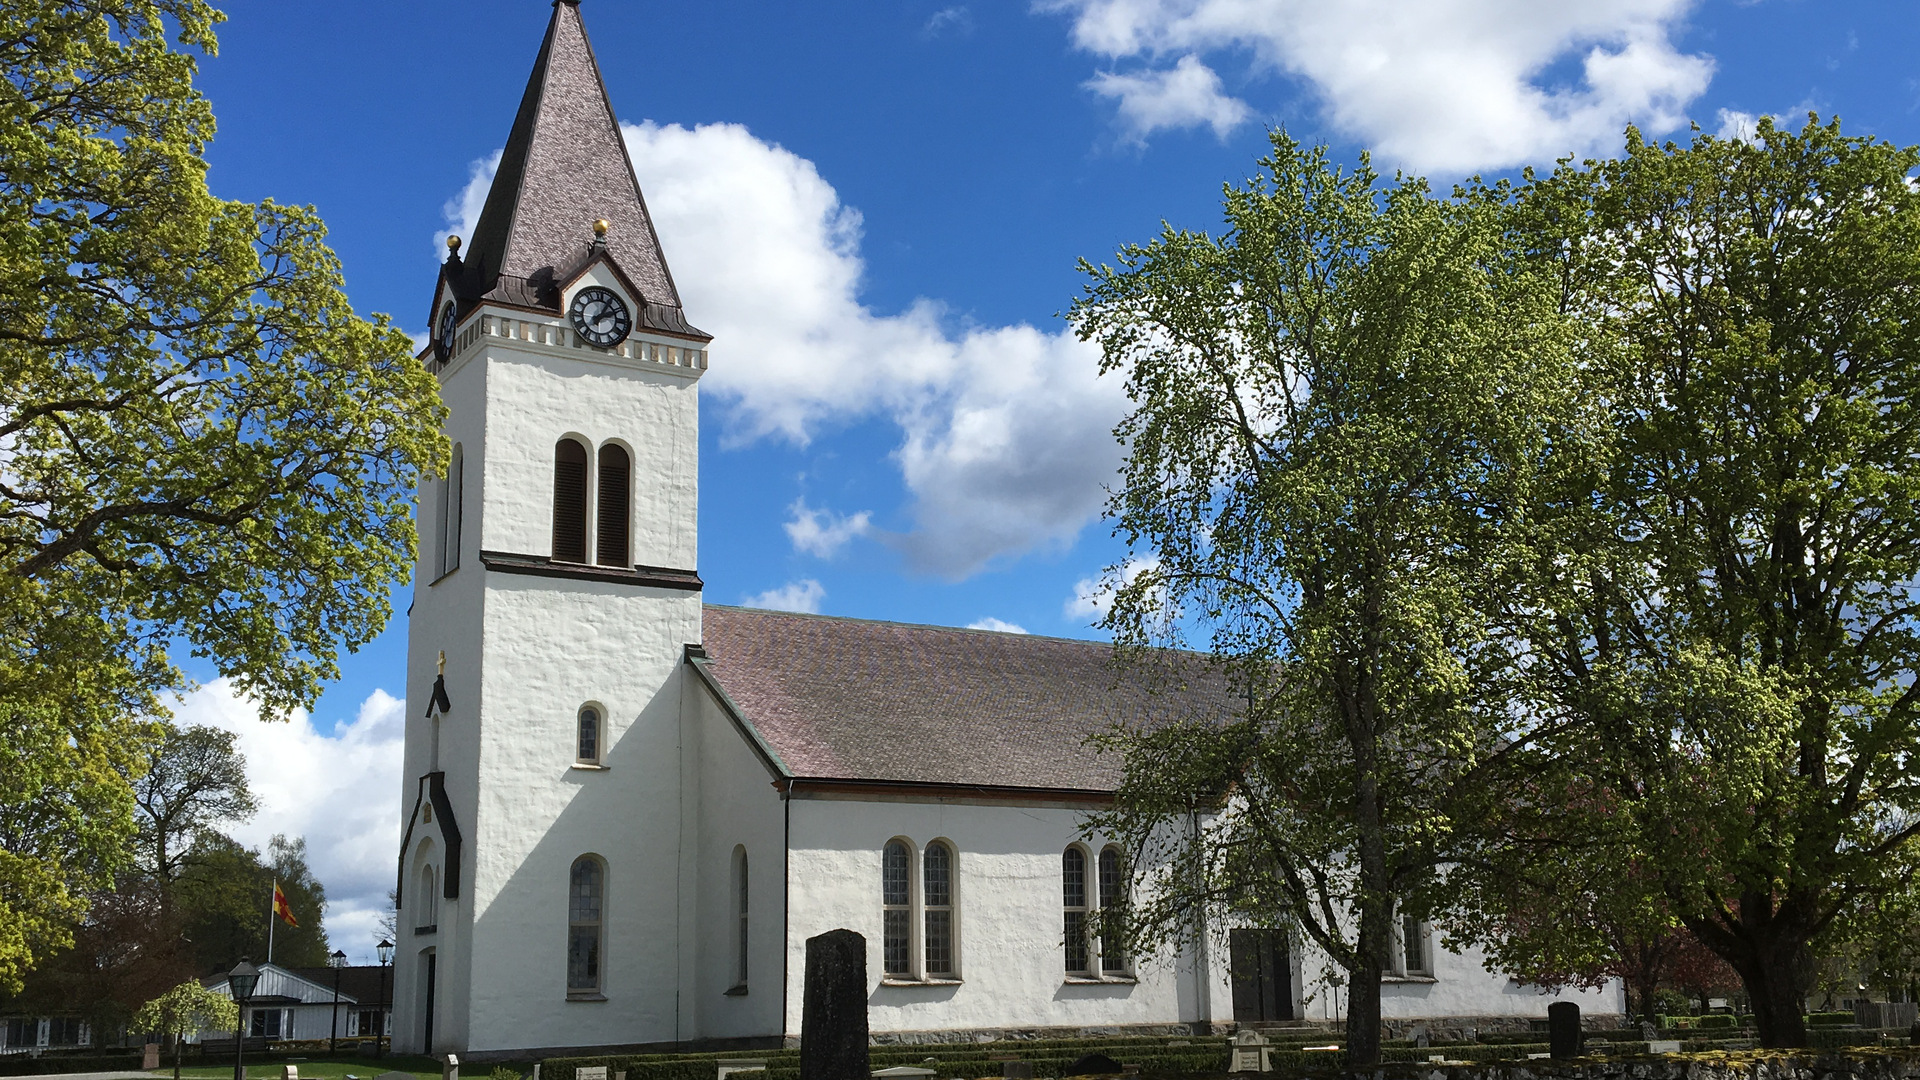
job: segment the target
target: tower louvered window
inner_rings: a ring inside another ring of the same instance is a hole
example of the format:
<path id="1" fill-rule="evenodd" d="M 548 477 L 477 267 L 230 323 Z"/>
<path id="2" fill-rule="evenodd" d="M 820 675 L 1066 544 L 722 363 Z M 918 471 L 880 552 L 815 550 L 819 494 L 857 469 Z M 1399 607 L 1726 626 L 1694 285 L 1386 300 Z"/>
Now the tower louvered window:
<path id="1" fill-rule="evenodd" d="M 585 447 L 574 439 L 561 439 L 556 446 L 554 478 L 553 561 L 586 563 L 587 456 Z"/>
<path id="2" fill-rule="evenodd" d="M 629 535 L 631 458 L 624 448 L 611 444 L 602 447 L 599 453 L 597 523 L 597 562 L 602 565 L 625 567 L 631 565 Z"/>

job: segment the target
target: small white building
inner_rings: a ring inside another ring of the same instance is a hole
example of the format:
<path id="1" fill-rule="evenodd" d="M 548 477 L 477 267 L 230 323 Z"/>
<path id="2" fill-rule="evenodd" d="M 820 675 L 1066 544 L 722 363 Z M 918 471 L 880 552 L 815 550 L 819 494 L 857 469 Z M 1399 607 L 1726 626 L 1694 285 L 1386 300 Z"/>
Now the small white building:
<path id="1" fill-rule="evenodd" d="M 248 1038 L 284 1041 L 364 1040 L 384 1036 L 391 1021 L 382 993 L 374 989 L 376 982 L 383 982 L 390 972 L 376 966 L 291 969 L 265 962 L 258 965 L 259 979 L 248 1001 L 245 1022 Z M 202 981 L 208 989 L 223 996 L 232 995 L 226 975 L 217 975 Z M 233 1032 L 205 1031 L 187 1041 L 231 1040 Z"/>
<path id="2" fill-rule="evenodd" d="M 1280 928 L 1235 928 L 1210 946 L 1158 958 L 1117 955 L 1079 931 L 1113 886 L 1116 852 L 1080 836 L 1083 814 L 1111 799 L 1118 764 L 1086 749 L 1087 734 L 1161 711 L 1212 707 L 1218 694 L 1202 681 L 1184 698 L 1153 695 L 1116 674 L 1099 643 L 704 606 L 697 569 L 698 389 L 712 339 L 689 324 L 637 184 L 574 0 L 558 1 L 474 236 L 442 267 L 425 359 L 440 380 L 453 456 L 450 475 L 420 493 L 421 554 L 410 620 L 395 1050 L 485 1056 L 589 1048 L 781 1043 L 800 1033 L 805 940 L 830 929 L 851 928 L 868 939 L 870 1025 L 877 1039 L 957 1039 L 1014 1031 L 1217 1030 L 1239 1022 L 1341 1016 L 1343 1001 L 1318 987 L 1321 965 Z M 1515 1026 L 1545 1015 L 1549 997 L 1436 946 L 1428 928 L 1413 924 L 1385 998 L 1386 1015 Z M 1588 1013 L 1621 1013 L 1618 987 L 1574 997 Z M 665 77 L 695 76 L 663 56 L 632 59 Z"/>

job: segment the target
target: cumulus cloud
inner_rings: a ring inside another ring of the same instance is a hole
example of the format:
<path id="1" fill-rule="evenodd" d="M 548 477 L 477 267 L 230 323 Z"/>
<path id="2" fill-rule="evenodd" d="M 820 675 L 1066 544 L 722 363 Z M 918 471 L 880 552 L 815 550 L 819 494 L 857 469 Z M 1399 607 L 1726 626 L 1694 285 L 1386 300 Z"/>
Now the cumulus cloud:
<path id="1" fill-rule="evenodd" d="M 460 193 L 444 204 L 442 213 L 450 228 L 435 233 L 435 261 L 444 261 L 448 253 L 447 238 L 458 235 L 465 242 L 471 242 L 495 173 L 504 151 L 495 151 L 491 156 L 471 162 L 469 181 Z"/>
<path id="2" fill-rule="evenodd" d="M 328 890 L 325 926 L 335 948 L 343 949 L 356 961 L 373 962 L 372 944 L 379 939 L 378 921 L 394 883 L 394 862 L 400 841 L 401 764 L 404 735 L 404 703 L 377 689 L 360 706 L 355 717 L 324 735 L 303 710 L 283 722 L 263 722 L 257 704 L 241 696 L 222 678 L 185 695 L 174 711 L 177 724 L 209 726 L 235 732 L 259 809 L 253 818 L 228 830 L 238 842 L 264 850 L 274 833 L 306 837 L 309 867 Z"/>
<path id="3" fill-rule="evenodd" d="M 830 511 L 808 507 L 803 499 L 794 502 L 789 509 L 794 516 L 784 527 L 797 551 L 829 559 L 854 538 L 871 533 L 871 511 L 861 511 L 849 516 L 840 516 Z"/>
<path id="4" fill-rule="evenodd" d="M 1102 617 L 1110 610 L 1115 592 L 1137 580 L 1141 574 L 1158 568 L 1160 564 L 1158 558 L 1130 558 L 1118 568 L 1117 574 L 1111 571 L 1100 576 L 1080 579 L 1075 585 L 1073 595 L 1064 603 L 1063 612 L 1068 619 L 1092 620 Z"/>
<path id="5" fill-rule="evenodd" d="M 826 591 L 819 581 L 812 579 L 800 579 L 756 595 L 745 597 L 742 602 L 745 607 L 769 609 L 811 614 L 817 614 Z"/>
<path id="6" fill-rule="evenodd" d="M 1224 94 L 1219 76 L 1195 55 L 1185 55 L 1171 69 L 1125 74 L 1104 71 L 1085 84 L 1099 95 L 1117 100 L 1119 117 L 1132 140 L 1143 144 L 1147 136 L 1161 130 L 1209 126 L 1222 140 L 1252 114 L 1246 103 Z"/>
<path id="7" fill-rule="evenodd" d="M 1005 621 L 995 617 L 985 617 L 967 625 L 968 629 L 981 630 L 1024 635 L 1029 633 L 1025 628 L 1017 624 Z"/>
<path id="8" fill-rule="evenodd" d="M 973 28 L 973 19 L 969 8 L 964 5 L 942 8 L 935 12 L 923 27 L 922 37 L 930 39 L 949 34 L 964 36 L 970 34 Z"/>
<path id="9" fill-rule="evenodd" d="M 888 538 L 918 571 L 964 578 L 995 559 L 1068 544 L 1100 510 L 1104 484 L 1121 459 L 1110 433 L 1127 407 L 1119 380 L 1098 378 L 1098 352 L 1063 329 L 1047 333 L 1027 325 L 946 330 L 941 306 L 928 299 L 889 315 L 859 302 L 861 220 L 810 162 L 731 123 L 688 127 L 649 123 L 624 126 L 627 141 L 691 320 L 716 336 L 706 388 L 728 403 L 730 439 L 779 438 L 803 445 L 819 433 L 875 415 L 890 419 L 901 431 L 897 459 L 912 498 L 912 529 Z"/>
<path id="10" fill-rule="evenodd" d="M 1251 55 L 1255 69 L 1299 78 L 1315 92 L 1328 121 L 1385 158 L 1416 170 L 1453 174 L 1545 160 L 1610 144 L 1628 121 L 1658 133 L 1683 125 L 1687 107 L 1705 90 L 1715 66 L 1709 56 L 1680 53 L 1671 39 L 1695 0 L 1576 0 L 1547 4 L 1523 0 L 1265 0 L 1041 0 L 1040 8 L 1069 15 L 1073 44 L 1110 62 L 1158 63 L 1169 57 Z M 1128 96 L 1114 93 L 1127 123 Z"/>

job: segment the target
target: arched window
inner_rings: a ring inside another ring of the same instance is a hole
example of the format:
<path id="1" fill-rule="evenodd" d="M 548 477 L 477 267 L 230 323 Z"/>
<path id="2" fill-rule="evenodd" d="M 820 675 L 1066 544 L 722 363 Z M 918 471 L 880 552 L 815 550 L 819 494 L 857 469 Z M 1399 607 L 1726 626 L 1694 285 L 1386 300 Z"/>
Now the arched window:
<path id="1" fill-rule="evenodd" d="M 414 924 L 416 929 L 423 931 L 437 927 L 438 884 L 436 870 L 433 864 L 429 862 L 421 865 L 418 876 L 418 901 L 414 904 L 415 914 Z"/>
<path id="2" fill-rule="evenodd" d="M 744 993 L 748 982 L 749 935 L 748 911 L 749 907 L 748 861 L 744 845 L 735 850 L 735 905 L 737 917 L 735 979 L 734 991 Z"/>
<path id="3" fill-rule="evenodd" d="M 597 562 L 602 565 L 625 567 L 630 566 L 629 522 L 631 459 L 626 449 L 609 443 L 599 450 L 597 521 Z"/>
<path id="4" fill-rule="evenodd" d="M 564 438 L 557 443 L 555 451 L 552 560 L 562 562 L 586 563 L 587 455 L 585 447 L 576 439 Z"/>
<path id="5" fill-rule="evenodd" d="M 1109 846 L 1102 850 L 1098 859 L 1097 870 L 1101 919 L 1100 942 L 1101 971 L 1105 974 L 1119 974 L 1128 970 L 1122 935 L 1125 915 L 1126 885 L 1120 854 L 1117 848 Z"/>
<path id="6" fill-rule="evenodd" d="M 588 705 L 579 710 L 577 726 L 576 762 L 580 764 L 599 765 L 603 750 L 603 729 L 601 712 L 596 706 Z"/>
<path id="7" fill-rule="evenodd" d="M 911 857 L 907 846 L 903 841 L 893 840 L 886 845 L 883 854 L 883 967 L 886 976 L 911 977 L 911 936 L 910 883 Z"/>
<path id="8" fill-rule="evenodd" d="M 1429 929 L 1426 923 L 1416 915 L 1402 914 L 1400 921 L 1401 953 L 1402 966 L 1399 974 L 1419 976 L 1431 975 L 1432 971 L 1428 956 Z"/>
<path id="9" fill-rule="evenodd" d="M 447 478 L 441 487 L 440 528 L 440 541 L 438 574 L 443 575 L 458 568 L 460 562 L 463 486 L 463 449 L 459 443 L 452 447 L 452 456 Z"/>
<path id="10" fill-rule="evenodd" d="M 953 900 L 953 854 L 949 846 L 943 842 L 936 841 L 927 845 L 923 855 L 922 891 L 924 918 L 925 977 L 951 977 L 954 973 L 955 934 Z"/>
<path id="11" fill-rule="evenodd" d="M 568 950 L 567 955 L 569 996 L 597 996 L 602 984 L 602 932 L 604 868 L 599 860 L 592 856 L 582 856 L 573 863 L 570 874 Z"/>
<path id="12" fill-rule="evenodd" d="M 1087 869 L 1085 852 L 1077 846 L 1069 846 L 1063 853 L 1063 887 L 1065 971 L 1068 975 L 1090 976 L 1088 937 L 1087 932 L 1088 906 Z"/>

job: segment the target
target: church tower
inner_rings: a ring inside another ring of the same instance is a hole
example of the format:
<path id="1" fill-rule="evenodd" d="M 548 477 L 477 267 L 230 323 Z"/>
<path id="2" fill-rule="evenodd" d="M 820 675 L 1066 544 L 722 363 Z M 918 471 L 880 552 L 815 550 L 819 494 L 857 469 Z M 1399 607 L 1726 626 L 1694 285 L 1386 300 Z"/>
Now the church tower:
<path id="1" fill-rule="evenodd" d="M 418 506 L 421 547 L 410 625 L 393 1048 L 398 1052 L 669 1042 L 676 1031 L 681 695 L 685 646 L 701 641 L 701 582 L 696 571 L 698 381 L 707 366 L 709 337 L 687 323 L 574 0 L 557 0 L 480 220 L 464 248 L 456 237 L 435 288 L 427 363 L 439 378 L 453 454 L 448 476 L 424 486 Z"/>

